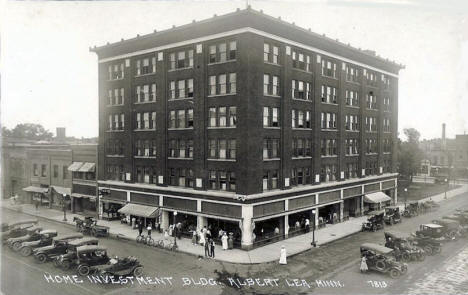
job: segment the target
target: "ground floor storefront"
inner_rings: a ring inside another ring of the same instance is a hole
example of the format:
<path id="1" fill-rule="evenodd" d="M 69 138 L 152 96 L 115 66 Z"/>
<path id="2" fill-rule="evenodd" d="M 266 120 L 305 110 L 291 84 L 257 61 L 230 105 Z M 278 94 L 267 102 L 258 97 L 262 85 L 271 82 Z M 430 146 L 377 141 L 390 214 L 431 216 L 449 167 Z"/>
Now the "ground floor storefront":
<path id="1" fill-rule="evenodd" d="M 149 226 L 161 232 L 167 231 L 171 236 L 175 226 L 180 236 L 192 238 L 194 231 L 208 230 L 212 238 L 219 243 L 224 232 L 230 236 L 236 246 L 249 249 L 310 232 L 315 229 L 345 221 L 351 217 L 359 217 L 377 205 L 381 208 L 397 202 L 396 185 L 396 175 L 381 177 L 322 185 L 312 186 L 297 189 L 278 191 L 278 195 L 264 194 L 240 197 L 234 194 L 217 193 L 211 192 L 168 188 L 108 181 L 99 182 L 99 198 L 98 211 L 101 218 L 108 219 L 119 219 L 135 228 L 140 219 L 145 227 Z M 375 195 L 379 195 L 382 199 L 376 201 Z"/>

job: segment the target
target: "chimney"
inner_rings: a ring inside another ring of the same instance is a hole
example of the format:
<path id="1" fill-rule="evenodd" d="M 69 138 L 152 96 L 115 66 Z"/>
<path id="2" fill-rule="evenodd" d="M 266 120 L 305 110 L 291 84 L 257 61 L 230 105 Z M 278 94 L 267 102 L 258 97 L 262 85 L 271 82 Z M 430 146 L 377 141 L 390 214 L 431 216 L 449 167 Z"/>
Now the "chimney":
<path id="1" fill-rule="evenodd" d="M 56 141 L 65 141 L 66 137 L 66 131 L 65 127 L 57 127 L 56 130 Z"/>

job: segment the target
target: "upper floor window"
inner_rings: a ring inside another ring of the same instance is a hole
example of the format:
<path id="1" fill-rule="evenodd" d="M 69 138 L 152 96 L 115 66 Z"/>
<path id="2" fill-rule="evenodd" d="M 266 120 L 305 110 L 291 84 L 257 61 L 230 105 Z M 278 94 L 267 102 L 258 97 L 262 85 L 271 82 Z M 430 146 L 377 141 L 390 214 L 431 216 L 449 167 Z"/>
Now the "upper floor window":
<path id="1" fill-rule="evenodd" d="M 108 104 L 109 106 L 116 105 L 123 105 L 124 103 L 124 88 L 120 88 L 118 89 L 109 89 L 108 92 Z"/>
<path id="2" fill-rule="evenodd" d="M 121 140 L 115 139 L 108 139 L 106 145 L 106 151 L 107 155 L 123 155 L 124 153 L 124 144 Z"/>
<path id="3" fill-rule="evenodd" d="M 148 58 L 150 57 L 136 60 L 136 74 L 137 76 L 142 75 L 151 74 L 156 72 L 156 58 L 154 57 Z"/>
<path id="4" fill-rule="evenodd" d="M 109 65 L 108 68 L 108 79 L 110 80 L 114 80 L 123 79 L 124 77 L 124 63 L 120 63 L 120 64 Z"/>
<path id="5" fill-rule="evenodd" d="M 322 75 L 334 78 L 336 78 L 336 67 L 337 69 L 336 63 L 330 60 L 324 59 L 322 58 L 321 62 L 322 68 Z"/>
<path id="6" fill-rule="evenodd" d="M 386 90 L 390 89 L 390 77 L 386 75 L 382 74 L 383 89 L 384 88 Z"/>
<path id="7" fill-rule="evenodd" d="M 236 84 L 236 73 L 231 73 L 227 74 L 221 74 L 216 76 L 214 75 L 209 77 L 209 95 L 235 94 L 237 89 Z"/>
<path id="8" fill-rule="evenodd" d="M 193 128 L 194 121 L 193 114 L 193 109 L 189 109 L 185 110 L 171 110 L 169 114 L 169 128 L 173 129 L 178 128 Z"/>
<path id="9" fill-rule="evenodd" d="M 264 171 L 264 174 L 262 184 L 263 191 L 274 189 L 277 189 L 278 187 L 278 174 L 279 176 L 278 170 L 271 170 L 269 171 Z"/>
<path id="10" fill-rule="evenodd" d="M 321 128 L 324 129 L 337 129 L 337 114 L 335 113 L 331 113 L 327 112 L 327 113 L 322 112 L 321 115 Z"/>
<path id="11" fill-rule="evenodd" d="M 150 102 L 154 102 L 156 99 L 156 84 L 148 84 L 146 85 L 140 85 L 136 86 L 135 90 L 136 92 L 136 102 L 139 103 Z"/>
<path id="12" fill-rule="evenodd" d="M 170 93 L 169 98 L 172 99 L 192 98 L 194 95 L 194 84 L 193 79 L 184 79 L 186 80 L 170 81 Z"/>
<path id="13" fill-rule="evenodd" d="M 366 148 L 366 153 L 368 154 L 375 153 L 379 152 L 377 150 L 377 140 L 375 139 L 367 139 L 365 140 Z"/>
<path id="14" fill-rule="evenodd" d="M 280 126 L 279 117 L 279 108 L 275 107 L 264 107 L 263 110 L 263 126 L 266 127 L 278 127 Z"/>
<path id="15" fill-rule="evenodd" d="M 33 166 L 33 175 L 35 176 L 39 176 L 39 173 L 38 164 L 34 163 Z"/>
<path id="16" fill-rule="evenodd" d="M 311 83 L 302 81 L 294 80 L 292 80 L 292 98 L 296 99 L 307 100 L 312 101 L 312 90 Z"/>
<path id="17" fill-rule="evenodd" d="M 292 156 L 296 158 L 299 157 L 311 157 L 312 155 L 311 141 L 310 139 L 298 138 L 294 138 L 292 144 L 293 142 L 292 152 Z"/>
<path id="18" fill-rule="evenodd" d="M 170 168 L 169 171 L 169 185 L 175 186 L 186 187 L 194 187 L 195 183 L 194 173 L 192 169 L 186 168 Z"/>
<path id="19" fill-rule="evenodd" d="M 59 174 L 59 172 L 58 165 L 53 165 L 53 176 L 54 178 L 58 178 Z"/>
<path id="20" fill-rule="evenodd" d="M 136 124 L 137 130 L 155 130 L 156 128 L 156 112 L 145 112 L 143 113 L 136 113 Z"/>
<path id="21" fill-rule="evenodd" d="M 337 88 L 330 86 L 323 85 L 322 84 L 321 91 L 322 102 L 327 103 L 337 104 Z"/>
<path id="22" fill-rule="evenodd" d="M 231 42 L 222 43 L 214 45 L 209 46 L 209 63 L 225 62 L 229 60 L 236 60 L 237 45 L 236 41 L 229 41 Z"/>
<path id="23" fill-rule="evenodd" d="M 384 111 L 391 111 L 390 100 L 390 98 L 388 97 L 384 97 L 383 100 L 383 107 Z"/>
<path id="24" fill-rule="evenodd" d="M 208 158 L 213 159 L 236 159 L 236 140 L 234 139 L 209 139 L 208 142 Z"/>
<path id="25" fill-rule="evenodd" d="M 391 130 L 390 119 L 388 118 L 383 118 L 383 131 L 386 132 L 390 132 Z"/>
<path id="26" fill-rule="evenodd" d="M 279 158 L 279 148 L 280 142 L 279 144 L 279 139 L 264 139 L 263 144 L 263 159 L 275 159 Z"/>
<path id="27" fill-rule="evenodd" d="M 359 82 L 358 77 L 359 79 L 359 72 L 357 68 L 353 66 L 349 65 L 346 65 L 346 80 L 349 82 L 353 82 L 357 83 Z"/>
<path id="28" fill-rule="evenodd" d="M 345 179 L 357 178 L 358 177 L 357 173 L 358 169 L 358 164 L 356 163 L 347 163 L 345 169 Z"/>
<path id="29" fill-rule="evenodd" d="M 377 132 L 377 118 L 375 117 L 366 117 L 365 121 L 366 125 L 366 131 L 371 132 Z"/>
<path id="30" fill-rule="evenodd" d="M 41 175 L 42 177 L 46 177 L 47 175 L 47 165 L 45 164 L 41 164 Z"/>
<path id="31" fill-rule="evenodd" d="M 367 80 L 367 84 L 371 86 L 377 86 L 377 74 L 374 72 L 366 69 L 365 74 Z"/>
<path id="32" fill-rule="evenodd" d="M 310 64 L 311 59 L 309 55 L 306 55 L 300 52 L 294 51 L 292 53 L 292 63 L 293 67 L 299 69 L 307 71 L 311 71 L 311 62 Z"/>
<path id="33" fill-rule="evenodd" d="M 209 189 L 214 190 L 232 191 L 235 192 L 236 190 L 236 176 L 235 172 L 226 171 L 222 170 L 219 171 L 215 170 L 210 170 L 209 172 L 209 176 L 208 180 L 209 184 Z"/>
<path id="34" fill-rule="evenodd" d="M 209 110 L 209 116 L 208 127 L 236 127 L 237 121 L 237 110 L 235 106 L 225 107 L 227 106 L 221 106 L 219 107 L 210 107 Z"/>
<path id="35" fill-rule="evenodd" d="M 368 175 L 374 175 L 378 174 L 378 166 L 377 162 L 373 161 L 369 161 L 367 162 L 366 163 L 365 174 Z"/>
<path id="36" fill-rule="evenodd" d="M 109 117 L 109 129 L 110 131 L 115 130 L 124 130 L 125 124 L 125 116 L 122 112 L 121 114 L 110 114 Z"/>
<path id="37" fill-rule="evenodd" d="M 157 181 L 157 171 L 155 167 L 145 166 L 136 166 L 136 182 L 138 183 L 155 184 Z"/>
<path id="38" fill-rule="evenodd" d="M 347 139 L 345 139 L 345 154 L 349 156 L 350 155 L 357 155 L 359 154 L 358 147 L 358 141 L 357 139 L 349 138 Z"/>
<path id="39" fill-rule="evenodd" d="M 148 139 L 144 140 L 139 139 L 135 141 L 135 156 L 144 157 L 156 157 L 156 152 L 157 148 L 156 144 L 156 140 L 152 139 Z"/>
<path id="40" fill-rule="evenodd" d="M 308 129 L 311 128 L 311 120 L 310 111 L 305 111 L 292 109 L 292 120 L 291 124 L 292 128 L 304 128 Z"/>
<path id="41" fill-rule="evenodd" d="M 170 70 L 187 68 L 192 67 L 193 67 L 194 61 L 194 52 L 193 48 L 188 50 L 181 51 L 177 52 L 174 52 L 170 54 Z"/>
<path id="42" fill-rule="evenodd" d="M 323 182 L 327 182 L 334 181 L 336 180 L 337 170 L 337 165 L 333 164 L 328 164 L 330 165 L 323 165 L 321 166 L 320 177 L 320 181 Z"/>
<path id="43" fill-rule="evenodd" d="M 187 158 L 192 159 L 193 157 L 193 140 L 177 139 L 173 139 L 169 141 L 169 157 L 174 158 Z"/>
<path id="44" fill-rule="evenodd" d="M 336 156 L 337 154 L 337 143 L 336 139 L 322 139 L 321 142 L 321 156 Z"/>
<path id="45" fill-rule="evenodd" d="M 377 108 L 377 98 L 371 90 L 366 96 L 366 106 L 368 109 L 372 109 L 376 110 Z"/>
<path id="46" fill-rule="evenodd" d="M 359 96 L 358 91 L 346 90 L 345 94 L 346 98 L 346 105 L 350 106 L 354 106 L 359 107 Z"/>
<path id="47" fill-rule="evenodd" d="M 268 95 L 279 96 L 279 77 L 274 75 L 266 74 L 264 74 L 264 84 L 263 91 L 265 95 Z"/>
<path id="48" fill-rule="evenodd" d="M 264 43 L 264 61 L 267 62 L 277 64 L 279 64 L 279 47 L 277 46 L 266 43 Z"/>
<path id="49" fill-rule="evenodd" d="M 125 179 L 125 174 L 123 165 L 108 165 L 106 166 L 107 174 L 107 179 L 109 180 L 124 181 Z"/>
<path id="50" fill-rule="evenodd" d="M 392 149 L 392 144 L 391 139 L 387 138 L 384 138 L 382 144 L 383 142 L 383 152 L 388 153 L 390 153 Z"/>
<path id="51" fill-rule="evenodd" d="M 346 115 L 345 116 L 345 129 L 349 131 L 359 131 L 359 115 L 352 115 L 348 114 Z"/>
<path id="52" fill-rule="evenodd" d="M 291 168 L 291 186 L 310 184 L 311 184 L 311 169 L 308 167 L 299 167 L 295 168 Z"/>
<path id="53" fill-rule="evenodd" d="M 63 166 L 62 169 L 62 179 L 67 179 L 68 177 L 68 168 L 67 166 Z"/>

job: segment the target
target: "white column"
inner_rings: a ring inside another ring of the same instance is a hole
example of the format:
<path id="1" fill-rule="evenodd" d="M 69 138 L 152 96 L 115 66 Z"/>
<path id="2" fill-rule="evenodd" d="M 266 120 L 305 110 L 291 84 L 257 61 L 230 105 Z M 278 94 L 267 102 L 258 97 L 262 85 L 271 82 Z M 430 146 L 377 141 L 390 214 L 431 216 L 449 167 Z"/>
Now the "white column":
<path id="1" fill-rule="evenodd" d="M 289 215 L 285 215 L 284 218 L 284 234 L 286 238 L 288 237 L 289 227 Z"/>
<path id="2" fill-rule="evenodd" d="M 242 219 L 243 217 L 242 224 L 242 239 L 241 243 L 242 249 L 251 249 L 253 245 L 252 235 L 253 231 L 252 225 L 253 211 L 253 206 L 251 205 L 243 205 L 242 208 Z"/>
<path id="3" fill-rule="evenodd" d="M 130 191 L 125 192 L 127 193 L 127 202 L 130 202 Z"/>
<path id="4" fill-rule="evenodd" d="M 161 220 L 161 230 L 163 230 L 168 229 L 169 225 L 169 212 L 164 210 L 162 211 Z"/>
<path id="5" fill-rule="evenodd" d="M 316 228 L 318 228 L 319 220 L 319 208 L 317 208 L 319 207 L 315 208 L 315 213 L 314 220 Z"/>
<path id="6" fill-rule="evenodd" d="M 341 221 L 343 221 L 344 213 L 344 201 L 341 201 L 340 204 L 340 215 L 339 217 Z"/>
<path id="7" fill-rule="evenodd" d="M 201 230 L 204 226 L 208 227 L 207 218 L 208 217 L 201 216 L 197 216 L 197 229 Z"/>

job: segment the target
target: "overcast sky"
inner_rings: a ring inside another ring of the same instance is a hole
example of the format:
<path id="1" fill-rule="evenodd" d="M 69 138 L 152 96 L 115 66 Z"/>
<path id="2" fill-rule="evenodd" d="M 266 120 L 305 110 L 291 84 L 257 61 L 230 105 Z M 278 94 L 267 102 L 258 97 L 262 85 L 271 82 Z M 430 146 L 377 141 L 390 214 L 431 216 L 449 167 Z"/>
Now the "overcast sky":
<path id="1" fill-rule="evenodd" d="M 161 30 L 191 22 L 231 12 L 238 8 L 245 8 L 246 1 L 219 1 L 134 1 L 120 2 L 106 1 L 62 2 L 58 1 L 44 2 L 4 1 L 2 10 L 1 63 L 2 79 L 1 124 L 10 128 L 19 123 L 32 122 L 40 123 L 53 132 L 57 126 L 66 127 L 68 136 L 89 137 L 98 135 L 97 56 L 89 51 L 89 46 L 100 45 L 149 33 L 155 29 Z M 350 44 L 355 47 L 375 50 L 379 55 L 404 64 L 407 68 L 400 72 L 399 85 L 399 131 L 411 126 L 420 131 L 423 138 L 441 137 L 441 123 L 446 122 L 448 137 L 468 131 L 468 22 L 467 17 L 468 5 L 462 0 L 381 0 L 257 1 L 249 0 L 252 8 L 282 19 Z"/>

